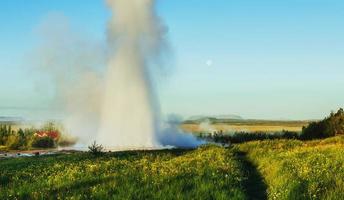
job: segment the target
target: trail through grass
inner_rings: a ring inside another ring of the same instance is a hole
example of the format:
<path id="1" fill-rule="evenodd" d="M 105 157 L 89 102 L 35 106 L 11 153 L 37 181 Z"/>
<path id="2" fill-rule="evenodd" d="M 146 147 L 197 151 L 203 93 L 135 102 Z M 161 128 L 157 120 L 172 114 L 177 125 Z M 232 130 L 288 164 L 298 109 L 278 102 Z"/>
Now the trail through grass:
<path id="1" fill-rule="evenodd" d="M 264 178 L 268 187 L 268 199 L 276 199 L 280 200 L 287 199 L 331 199 L 335 200 L 344 199 L 344 137 L 336 137 L 329 139 L 303 143 L 304 142 L 293 140 L 280 140 L 257 142 L 251 142 L 237 146 L 241 151 L 246 152 L 248 158 L 257 168 Z"/>
<path id="2" fill-rule="evenodd" d="M 216 146 L 204 146 L 195 150 L 178 150 L 144 151 L 109 153 L 102 157 L 93 157 L 86 153 L 0 160 L 0 199 L 258 199 L 285 200 L 310 199 L 339 200 L 344 199 L 344 137 L 335 137 L 330 139 L 305 142 L 294 140 L 271 140 L 256 142 L 252 142 L 236 145 L 230 148 L 224 148 Z"/>
<path id="3" fill-rule="evenodd" d="M 62 155 L 46 157 L 13 159 L 1 161 L 0 166 L 1 174 L 0 199 L 73 199 L 247 199 L 244 184 L 247 179 L 246 174 L 243 170 L 242 163 L 237 160 L 234 151 L 214 146 L 209 146 L 190 151 L 155 151 L 114 153 L 97 159 L 86 154 Z"/>
<path id="4" fill-rule="evenodd" d="M 267 199 L 267 187 L 265 183 L 263 178 L 260 173 L 253 164 L 247 157 L 245 152 L 237 151 L 236 153 L 237 159 L 241 162 L 243 167 L 243 171 L 247 173 L 246 175 L 247 177 L 246 181 L 244 183 L 245 191 L 248 197 L 248 199 L 257 200 L 263 200 Z"/>

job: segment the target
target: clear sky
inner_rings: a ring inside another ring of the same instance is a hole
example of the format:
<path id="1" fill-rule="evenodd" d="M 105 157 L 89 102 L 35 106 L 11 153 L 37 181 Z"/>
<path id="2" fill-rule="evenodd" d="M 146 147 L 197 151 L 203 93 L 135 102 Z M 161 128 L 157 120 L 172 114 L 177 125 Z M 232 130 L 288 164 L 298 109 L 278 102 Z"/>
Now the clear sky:
<path id="1" fill-rule="evenodd" d="M 159 92 L 163 113 L 174 113 L 183 115 L 218 114 L 237 114 L 247 118 L 284 119 L 309 119 L 322 118 L 330 111 L 344 106 L 344 0 L 291 0 L 285 1 L 263 0 L 159 0 L 157 7 L 158 13 L 169 28 L 169 37 L 173 53 L 174 69 L 166 82 L 161 86 Z M 62 13 L 74 24 L 86 30 L 94 38 L 105 39 L 106 22 L 110 15 L 102 0 L 0 0 L 0 106 L 3 110 L 7 107 L 41 108 L 49 101 L 40 97 L 35 87 L 35 77 L 28 76 L 27 57 L 36 44 L 35 28 L 51 13 Z"/>

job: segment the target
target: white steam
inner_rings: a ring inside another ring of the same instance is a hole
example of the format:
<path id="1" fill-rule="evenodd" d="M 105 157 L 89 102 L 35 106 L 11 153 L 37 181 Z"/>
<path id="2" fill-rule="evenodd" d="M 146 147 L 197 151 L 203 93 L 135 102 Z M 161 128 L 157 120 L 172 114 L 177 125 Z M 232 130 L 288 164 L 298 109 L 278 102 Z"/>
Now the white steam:
<path id="1" fill-rule="evenodd" d="M 123 149 L 127 148 L 157 148 L 165 146 L 193 147 L 202 143 L 190 135 L 182 133 L 179 129 L 179 121 L 174 119 L 167 122 L 160 121 L 159 103 L 154 90 L 153 76 L 160 68 L 160 58 L 165 52 L 166 41 L 165 40 L 166 29 L 162 24 L 155 11 L 155 0 L 108 0 L 107 3 L 113 15 L 108 25 L 107 52 L 95 45 L 85 45 L 79 37 L 73 38 L 67 29 L 62 31 L 67 33 L 56 36 L 55 31 L 48 31 L 46 41 L 55 41 L 42 45 L 40 64 L 48 74 L 55 86 L 56 92 L 56 99 L 61 105 L 67 116 L 63 123 L 70 133 L 79 137 L 81 143 L 88 144 L 94 140 L 107 147 Z M 98 55 L 105 52 L 111 53 L 107 59 Z M 99 65 L 103 64 L 106 59 L 106 70 L 99 70 Z"/>
<path id="2" fill-rule="evenodd" d="M 107 80 L 100 126 L 98 137 L 98 141 L 106 146 L 125 147 L 137 148 L 146 147 L 154 147 L 158 145 L 158 141 L 155 137 L 156 129 L 156 122 L 150 87 L 150 81 L 148 65 L 150 60 L 149 59 L 154 57 L 154 54 L 159 47 L 159 40 L 161 35 L 158 23 L 154 14 L 151 0 L 108 0 L 109 7 L 114 14 L 109 24 L 109 35 L 110 47 L 113 48 L 114 54 L 109 60 L 106 80 Z"/>
<path id="3" fill-rule="evenodd" d="M 49 15 L 39 26 L 37 30 L 39 37 L 39 45 L 32 56 L 34 59 L 34 66 L 33 71 L 39 75 L 39 79 L 36 84 L 41 96 L 51 96 L 52 100 L 49 106 L 52 111 L 62 113 L 62 122 L 68 133 L 78 137 L 80 142 L 87 144 L 92 140 L 98 129 L 99 118 L 103 83 L 103 76 L 98 66 L 104 65 L 105 56 L 103 44 L 91 38 L 84 36 L 83 32 L 73 29 L 67 18 L 60 14 L 55 13 Z"/>

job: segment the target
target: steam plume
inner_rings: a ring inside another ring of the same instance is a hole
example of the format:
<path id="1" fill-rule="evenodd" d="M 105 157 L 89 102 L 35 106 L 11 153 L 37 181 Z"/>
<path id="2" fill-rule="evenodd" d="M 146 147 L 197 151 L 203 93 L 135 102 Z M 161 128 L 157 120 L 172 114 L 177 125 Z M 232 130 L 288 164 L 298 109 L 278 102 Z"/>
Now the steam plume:
<path id="1" fill-rule="evenodd" d="M 63 122 L 67 130 L 72 134 L 78 136 L 83 144 L 88 144 L 93 140 L 107 147 L 120 149 L 137 148 L 157 148 L 165 146 L 190 147 L 202 144 L 192 136 L 184 134 L 178 128 L 179 121 L 175 119 L 163 123 L 160 119 L 159 104 L 153 85 L 153 75 L 160 70 L 161 65 L 160 59 L 166 49 L 166 29 L 162 24 L 155 11 L 155 0 L 108 0 L 107 3 L 113 15 L 108 25 L 107 49 L 110 55 L 106 62 L 106 71 L 96 70 L 102 63 L 104 57 L 96 55 L 106 52 L 95 48 L 86 48 L 80 45 L 80 35 L 74 38 L 68 29 L 62 29 L 62 34 L 56 35 L 54 29 L 45 28 L 46 44 L 42 46 L 41 57 L 41 65 L 48 74 L 54 84 L 56 91 L 56 99 L 61 105 L 67 116 Z M 48 24 L 64 24 L 54 22 Z"/>
<path id="2" fill-rule="evenodd" d="M 149 59 L 154 57 L 159 48 L 159 40 L 161 36 L 161 31 L 154 12 L 153 5 L 154 1 L 150 0 L 108 0 L 108 4 L 114 15 L 109 24 L 109 40 L 111 49 L 114 50 L 114 56 L 110 58 L 108 66 L 106 87 L 100 127 L 98 138 L 99 142 L 107 146 L 126 147 L 133 147 L 137 148 L 146 147 L 153 147 L 159 145 L 155 136 L 156 131 L 154 107 L 150 87 L 150 80 L 148 70 Z"/>
<path id="3" fill-rule="evenodd" d="M 101 43 L 87 37 L 81 32 L 73 29 L 69 21 L 64 15 L 57 13 L 52 13 L 47 16 L 41 24 L 37 27 L 37 31 L 39 38 L 39 45 L 34 51 L 34 55 L 30 55 L 33 59 L 33 71 L 39 75 L 39 79 L 36 85 L 39 91 L 39 96 L 48 96 L 52 99 L 49 106 L 50 110 L 54 113 L 58 110 L 59 115 L 62 115 L 62 122 L 66 130 L 71 134 L 79 138 L 79 142 L 87 144 L 91 141 L 98 129 L 98 125 L 102 92 L 101 88 L 103 87 L 102 75 L 98 69 L 104 62 L 104 51 Z"/>
<path id="4" fill-rule="evenodd" d="M 170 126 L 163 131 L 159 119 L 159 107 L 158 102 L 153 92 L 151 72 L 155 70 L 148 67 L 158 58 L 160 53 L 164 50 L 164 29 L 154 10 L 154 0 L 108 0 L 108 4 L 114 15 L 109 25 L 109 39 L 111 46 L 115 52 L 108 65 L 107 81 L 100 129 L 98 137 L 99 142 L 109 146 L 114 145 L 117 147 L 133 147 L 137 148 L 146 147 L 155 147 L 161 145 L 188 146 L 197 144 L 194 138 L 187 137 L 175 131 L 179 130 L 174 125 Z"/>

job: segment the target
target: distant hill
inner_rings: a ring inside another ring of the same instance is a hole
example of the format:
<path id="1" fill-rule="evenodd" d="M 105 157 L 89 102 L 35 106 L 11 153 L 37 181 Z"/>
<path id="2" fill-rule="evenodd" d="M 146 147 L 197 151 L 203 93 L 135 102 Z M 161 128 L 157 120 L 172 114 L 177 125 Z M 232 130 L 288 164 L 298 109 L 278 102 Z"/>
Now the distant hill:
<path id="1" fill-rule="evenodd" d="M 237 115 L 220 115 L 204 116 L 201 115 L 197 116 L 193 116 L 188 119 L 188 120 L 195 121 L 193 120 L 198 120 L 215 119 L 224 119 L 231 120 L 229 119 L 236 120 L 243 120 L 243 118 L 241 116 Z"/>
<path id="2" fill-rule="evenodd" d="M 200 123 L 205 122 L 207 121 L 211 123 L 222 122 L 226 122 L 231 121 L 231 122 L 235 121 L 235 122 L 239 121 L 243 121 L 246 120 L 241 117 L 242 116 L 234 115 L 213 115 L 211 116 L 193 116 L 183 122 L 186 123 Z"/>
<path id="3" fill-rule="evenodd" d="M 3 122 L 20 122 L 24 121 L 24 119 L 20 117 L 8 117 L 0 116 L 0 123 Z"/>

